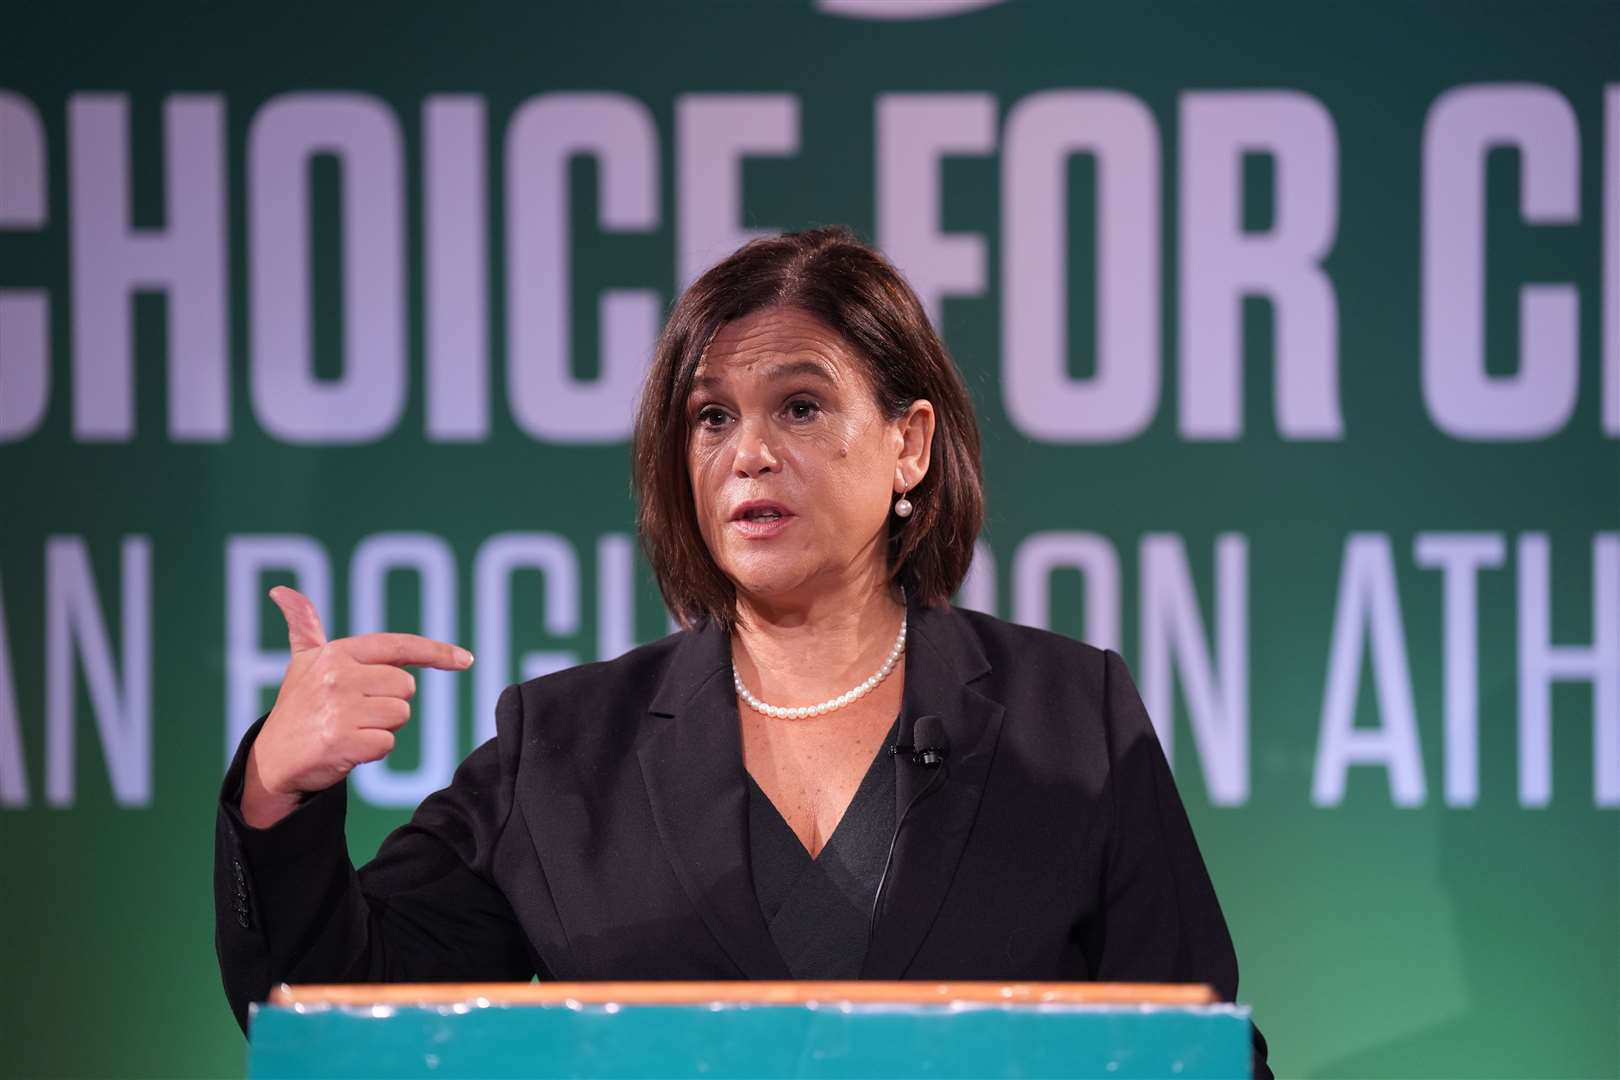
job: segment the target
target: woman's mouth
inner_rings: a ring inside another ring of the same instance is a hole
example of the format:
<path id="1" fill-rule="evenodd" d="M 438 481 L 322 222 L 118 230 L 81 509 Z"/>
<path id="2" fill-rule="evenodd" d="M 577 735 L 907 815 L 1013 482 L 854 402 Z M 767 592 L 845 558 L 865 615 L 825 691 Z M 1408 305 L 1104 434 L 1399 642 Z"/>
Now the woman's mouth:
<path id="1" fill-rule="evenodd" d="M 752 502 L 739 507 L 734 513 L 729 523 L 744 537 L 750 539 L 767 539 L 782 533 L 796 516 L 779 504 L 763 502 Z"/>

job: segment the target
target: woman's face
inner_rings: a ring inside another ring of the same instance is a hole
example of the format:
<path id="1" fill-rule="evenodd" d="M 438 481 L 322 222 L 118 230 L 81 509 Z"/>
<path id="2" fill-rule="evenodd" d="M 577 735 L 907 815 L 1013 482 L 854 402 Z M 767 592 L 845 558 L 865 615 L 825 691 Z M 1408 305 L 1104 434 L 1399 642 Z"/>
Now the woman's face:
<path id="1" fill-rule="evenodd" d="M 895 491 L 915 486 L 926 470 L 934 417 L 928 401 L 915 402 L 897 421 L 885 421 L 853 349 L 834 331 L 802 309 L 778 307 L 757 312 L 721 327 L 702 358 L 685 408 L 689 427 L 688 464 L 700 532 L 718 566 L 741 590 L 759 599 L 780 601 L 866 579 L 885 580 L 885 527 Z"/>

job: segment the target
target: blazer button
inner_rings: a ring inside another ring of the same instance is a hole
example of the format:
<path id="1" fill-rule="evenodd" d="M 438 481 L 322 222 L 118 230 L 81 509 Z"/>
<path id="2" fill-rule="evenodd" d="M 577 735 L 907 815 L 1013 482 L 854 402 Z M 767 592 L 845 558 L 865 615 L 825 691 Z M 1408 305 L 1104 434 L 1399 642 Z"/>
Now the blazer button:
<path id="1" fill-rule="evenodd" d="M 244 869 L 240 861 L 233 860 L 233 865 L 235 878 L 240 882 L 245 880 L 245 876 Z"/>

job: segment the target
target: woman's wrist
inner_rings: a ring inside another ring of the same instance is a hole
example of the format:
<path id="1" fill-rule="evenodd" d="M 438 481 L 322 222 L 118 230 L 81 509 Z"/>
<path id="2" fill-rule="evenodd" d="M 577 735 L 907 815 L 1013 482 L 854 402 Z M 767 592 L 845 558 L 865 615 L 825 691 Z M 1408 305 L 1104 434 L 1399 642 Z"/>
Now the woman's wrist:
<path id="1" fill-rule="evenodd" d="M 251 827 L 259 829 L 269 828 L 288 816 L 299 804 L 302 798 L 297 794 L 284 794 L 270 791 L 264 784 L 258 768 L 257 747 L 251 749 L 246 764 L 242 794 L 239 808 L 245 822 Z"/>

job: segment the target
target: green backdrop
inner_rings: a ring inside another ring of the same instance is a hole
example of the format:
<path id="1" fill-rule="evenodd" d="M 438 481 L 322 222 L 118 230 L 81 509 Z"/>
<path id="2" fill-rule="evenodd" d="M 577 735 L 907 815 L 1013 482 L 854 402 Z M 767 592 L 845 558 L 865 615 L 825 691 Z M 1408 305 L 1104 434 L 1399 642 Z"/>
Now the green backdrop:
<path id="1" fill-rule="evenodd" d="M 1236 942 L 1242 983 L 1282 1076 L 1600 1076 L 1620 1072 L 1620 7 L 1605 3 L 856 3 L 784 1 L 505 5 L 37 5 L 6 12 L 0 43 L 0 835 L 0 1073 L 204 1077 L 240 1073 L 246 1053 L 219 986 L 212 946 L 210 859 L 216 786 L 236 735 L 271 699 L 286 658 L 270 585 L 295 583 L 318 601 L 332 636 L 385 627 L 445 636 L 475 650 L 477 674 L 424 678 L 412 725 L 387 764 L 355 775 L 349 841 L 359 862 L 488 730 L 501 685 L 661 636 L 666 616 L 632 545 L 626 405 L 662 313 L 691 272 L 753 232 L 845 221 L 886 248 L 924 294 L 968 380 L 985 430 L 989 523 L 964 603 L 1121 649 L 1167 745 Z"/>

